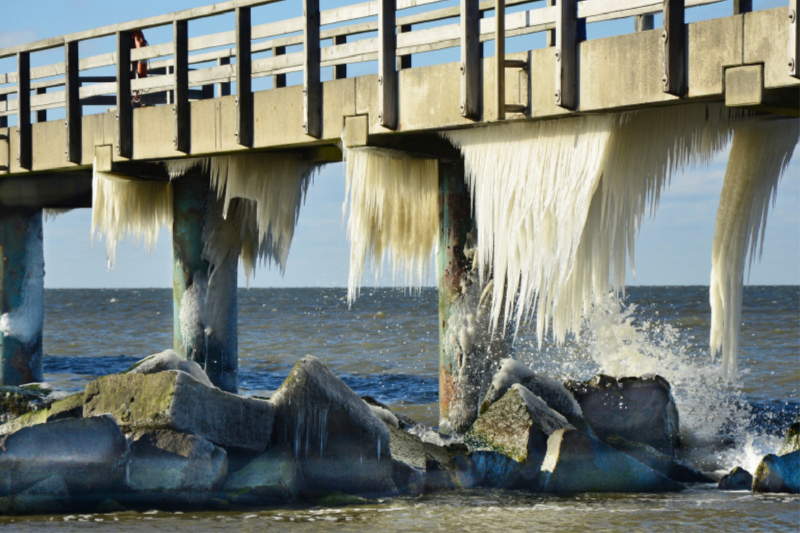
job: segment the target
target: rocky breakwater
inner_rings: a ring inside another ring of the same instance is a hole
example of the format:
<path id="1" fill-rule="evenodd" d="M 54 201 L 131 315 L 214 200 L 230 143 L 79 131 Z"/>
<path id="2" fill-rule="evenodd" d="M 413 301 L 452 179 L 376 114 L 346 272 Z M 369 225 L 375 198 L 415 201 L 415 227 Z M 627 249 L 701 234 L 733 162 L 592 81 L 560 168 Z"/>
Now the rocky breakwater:
<path id="1" fill-rule="evenodd" d="M 267 400 L 225 393 L 208 383 L 200 368 L 168 351 L 150 357 L 123 374 L 105 376 L 89 383 L 84 391 L 0 425 L 0 513 L 67 512 L 104 509 L 185 508 L 218 508 L 279 505 L 300 501 L 328 504 L 349 502 L 355 499 L 409 495 L 455 488 L 486 487 L 516 488 L 535 492 L 646 492 L 682 490 L 681 481 L 696 481 L 667 454 L 655 450 L 649 443 L 673 442 L 670 424 L 655 425 L 637 409 L 627 409 L 639 442 L 612 435 L 604 443 L 597 427 L 592 425 L 579 400 L 560 382 L 538 375 L 513 360 L 505 360 L 481 406 L 481 414 L 465 435 L 445 437 L 421 426 L 371 398 L 362 399 L 312 355 L 300 359 L 282 386 Z M 675 408 L 658 404 L 656 415 Z M 661 381 L 649 379 L 661 391 Z M 627 423 L 615 412 L 622 427 Z"/>

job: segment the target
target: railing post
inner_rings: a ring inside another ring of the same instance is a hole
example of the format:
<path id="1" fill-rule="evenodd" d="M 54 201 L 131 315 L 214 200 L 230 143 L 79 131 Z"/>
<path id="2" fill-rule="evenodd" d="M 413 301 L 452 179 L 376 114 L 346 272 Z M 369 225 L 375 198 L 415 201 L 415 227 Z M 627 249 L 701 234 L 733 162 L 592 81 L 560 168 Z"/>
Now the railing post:
<path id="1" fill-rule="evenodd" d="M 174 90 L 175 96 L 173 110 L 175 119 L 174 138 L 174 146 L 176 150 L 188 154 L 191 150 L 191 116 L 189 103 L 188 22 L 188 20 L 178 20 L 173 22 L 174 52 Z"/>
<path id="2" fill-rule="evenodd" d="M 556 105 L 566 109 L 575 110 L 577 106 L 578 95 L 577 90 L 577 44 L 578 38 L 577 9 L 576 0 L 557 0 L 558 4 L 556 27 L 556 42 L 555 57 L 556 65 L 555 88 L 555 97 Z"/>
<path id="3" fill-rule="evenodd" d="M 752 12 L 753 7 L 752 6 L 752 0 L 733 0 L 733 15 L 738 15 L 750 12 Z"/>
<path id="4" fill-rule="evenodd" d="M 47 110 L 40 110 L 36 112 L 36 123 L 42 123 L 47 121 Z M 36 95 L 43 95 L 47 93 L 47 88 L 36 88 Z"/>
<path id="5" fill-rule="evenodd" d="M 0 128 L 6 128 L 8 127 L 8 123 L 7 116 L 3 116 L 1 117 L 0 118 Z M 0 96 L 0 104 L 7 102 L 7 96 L 8 95 L 4 94 Z"/>
<path id="6" fill-rule="evenodd" d="M 378 74 L 379 92 L 379 120 L 382 126 L 389 129 L 396 129 L 398 120 L 396 56 L 396 0 L 379 0 L 379 12 L 378 16 L 379 26 L 379 52 L 378 56 L 379 66 Z"/>
<path id="7" fill-rule="evenodd" d="M 322 112 L 321 107 L 320 58 L 320 21 L 319 0 L 303 0 L 304 30 L 304 83 L 303 88 L 304 100 L 304 133 L 312 137 L 319 138 L 322 132 L 321 116 Z"/>
<path id="8" fill-rule="evenodd" d="M 18 95 L 17 106 L 17 118 L 19 142 L 18 163 L 21 168 L 31 170 L 32 166 L 31 109 L 31 96 L 30 59 L 29 52 L 19 52 L 17 55 L 17 87 Z"/>
<path id="9" fill-rule="evenodd" d="M 662 33 L 664 66 L 662 79 L 664 92 L 680 97 L 684 96 L 686 91 L 685 38 L 685 7 L 684 0 L 664 0 L 663 16 L 664 28 Z"/>
<path id="10" fill-rule="evenodd" d="M 497 120 L 505 120 L 505 0 L 495 0 L 495 74 L 496 78 L 495 89 Z"/>
<path id="11" fill-rule="evenodd" d="M 412 57 L 409 53 L 409 55 L 405 55 L 397 57 L 397 70 L 409 69 L 412 68 Z M 401 25 L 398 29 L 398 33 L 407 33 L 412 31 L 412 25 Z"/>
<path id="12" fill-rule="evenodd" d="M 480 43 L 480 15 L 479 0 L 460 0 L 461 20 L 461 63 L 460 67 L 461 73 L 461 100 L 460 109 L 463 117 L 475 120 L 480 119 L 481 105 L 481 89 L 482 85 Z"/>
<path id="13" fill-rule="evenodd" d="M 79 45 L 77 41 L 65 42 L 65 104 L 66 148 L 65 155 L 68 162 L 80 164 L 82 156 L 82 109 L 80 101 L 79 54 Z"/>
<path id="14" fill-rule="evenodd" d="M 651 13 L 646 15 L 636 15 L 634 20 L 635 32 L 641 32 L 651 30 L 654 28 L 654 17 Z"/>
<path id="15" fill-rule="evenodd" d="M 286 74 L 277 74 L 273 76 L 273 88 L 281 88 L 286 87 Z M 273 47 L 272 52 L 274 58 L 280 55 L 285 55 L 286 51 L 286 47 L 284 46 Z"/>
<path id="16" fill-rule="evenodd" d="M 253 142 L 253 110 L 251 44 L 251 8 L 238 7 L 236 11 L 236 68 L 237 136 L 237 141 L 240 146 L 251 147 Z"/>
<path id="17" fill-rule="evenodd" d="M 217 84 L 217 92 L 219 97 L 225 96 L 229 96 L 231 93 L 231 86 L 230 82 L 222 82 Z M 219 66 L 230 65 L 230 57 L 224 57 L 217 60 L 217 65 Z"/>
<path id="18" fill-rule="evenodd" d="M 117 110 L 116 114 L 117 122 L 117 151 L 118 155 L 129 159 L 133 157 L 133 108 L 131 101 L 131 33 L 127 31 L 118 31 L 117 36 Z"/>
<path id="19" fill-rule="evenodd" d="M 789 57 L 788 61 L 789 69 L 789 75 L 796 78 L 800 78 L 800 52 L 800 23 L 798 20 L 799 13 L 798 12 L 798 0 L 790 0 L 789 11 L 788 53 Z"/>
<path id="20" fill-rule="evenodd" d="M 333 79 L 345 79 L 347 76 L 347 64 L 342 64 L 340 65 L 335 65 L 333 68 Z M 335 45 L 339 45 L 347 43 L 347 36 L 345 35 L 334 36 L 333 43 Z"/>

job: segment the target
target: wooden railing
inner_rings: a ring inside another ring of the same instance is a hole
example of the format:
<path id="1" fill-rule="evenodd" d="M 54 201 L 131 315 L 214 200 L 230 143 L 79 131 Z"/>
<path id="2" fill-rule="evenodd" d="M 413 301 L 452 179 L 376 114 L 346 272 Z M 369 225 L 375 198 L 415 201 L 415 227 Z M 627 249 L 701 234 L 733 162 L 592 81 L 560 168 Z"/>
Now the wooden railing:
<path id="1" fill-rule="evenodd" d="M 66 160 L 78 164 L 81 156 L 81 118 L 83 105 L 117 105 L 118 155 L 132 158 L 133 108 L 128 104 L 132 91 L 174 92 L 175 149 L 189 152 L 189 99 L 213 96 L 213 84 L 218 84 L 218 95 L 230 94 L 230 82 L 236 82 L 238 144 L 251 147 L 253 139 L 252 78 L 274 76 L 274 87 L 285 86 L 285 74 L 303 71 L 304 131 L 311 137 L 321 136 L 321 67 L 335 67 L 335 78 L 346 77 L 346 65 L 378 60 L 380 123 L 391 130 L 397 126 L 397 70 L 411 67 L 411 54 L 461 46 L 461 110 L 464 117 L 478 119 L 482 80 L 480 42 L 494 40 L 498 34 L 508 37 L 548 31 L 548 44 L 555 47 L 556 105 L 574 110 L 577 103 L 576 44 L 586 38 L 586 23 L 636 16 L 645 17 L 664 13 L 664 91 L 679 96 L 686 92 L 684 8 L 715 3 L 719 0 L 545 0 L 546 6 L 505 15 L 505 7 L 532 4 L 531 0 L 461 0 L 458 7 L 435 8 L 443 0 L 376 0 L 319 12 L 319 0 L 302 0 L 304 16 L 255 26 L 251 24 L 251 9 L 279 0 L 235 0 L 58 37 L 0 50 L 0 58 L 17 57 L 17 71 L 0 74 L 0 128 L 8 115 L 16 115 L 19 135 L 19 165 L 31 169 L 31 112 L 63 107 L 66 111 L 67 143 Z M 235 30 L 188 39 L 189 20 L 219 15 L 235 11 Z M 173 25 L 173 42 L 131 49 L 131 31 Z M 79 44 L 85 40 L 116 35 L 116 51 L 79 59 Z M 30 68 L 30 53 L 61 47 L 65 50 L 65 62 Z M 797 17 L 790 15 L 789 64 L 793 76 L 798 77 Z M 496 57 L 497 73 L 507 68 L 526 68 L 525 63 L 505 61 L 504 39 L 499 39 Z M 131 62 L 150 60 L 151 76 L 140 79 L 132 78 Z M 80 76 L 81 71 L 116 65 L 116 77 Z M 734 0 L 734 14 L 752 10 L 751 0 Z M 458 18 L 454 23 L 414 30 L 417 25 Z M 498 118 L 503 120 L 506 111 L 522 111 L 498 101 Z M 346 38 L 377 31 L 378 36 L 349 42 Z M 404 10 L 431 5 L 431 10 L 403 15 Z M 497 94 L 502 95 L 503 76 L 496 76 Z M 499 17 L 481 18 L 490 9 L 503 14 Z M 252 60 L 252 54 L 272 51 L 270 56 Z M 286 53 L 286 47 L 301 45 L 303 51 Z M 790 13 L 797 13 L 797 0 L 790 0 Z M 211 62 L 215 65 L 191 70 L 195 66 Z M 330 46 L 319 47 L 321 40 L 330 40 Z M 205 88 L 190 93 L 192 86 Z"/>

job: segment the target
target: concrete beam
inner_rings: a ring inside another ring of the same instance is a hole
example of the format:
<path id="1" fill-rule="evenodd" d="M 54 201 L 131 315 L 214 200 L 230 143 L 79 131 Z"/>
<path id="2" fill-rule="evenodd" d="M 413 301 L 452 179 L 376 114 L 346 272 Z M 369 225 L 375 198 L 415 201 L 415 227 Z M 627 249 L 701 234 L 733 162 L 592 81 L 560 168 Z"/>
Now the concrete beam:
<path id="1" fill-rule="evenodd" d="M 5 209 L 0 209 L 0 255 L 2 259 L 0 266 L 0 385 L 18 385 L 43 381 L 42 362 L 42 331 L 44 311 L 44 273 L 42 211 L 38 209 Z"/>
<path id="2" fill-rule="evenodd" d="M 39 174 L 19 176 L 0 176 L 0 210 L 19 208 L 32 209 L 55 208 L 91 208 L 92 194 L 92 171 L 81 170 L 73 172 Z"/>
<path id="3" fill-rule="evenodd" d="M 787 87 L 768 89 L 764 87 L 764 65 L 749 65 L 726 69 L 725 74 L 725 91 L 726 105 L 730 107 L 746 107 L 753 110 L 769 113 L 773 113 L 796 117 L 800 117 L 800 88 Z"/>

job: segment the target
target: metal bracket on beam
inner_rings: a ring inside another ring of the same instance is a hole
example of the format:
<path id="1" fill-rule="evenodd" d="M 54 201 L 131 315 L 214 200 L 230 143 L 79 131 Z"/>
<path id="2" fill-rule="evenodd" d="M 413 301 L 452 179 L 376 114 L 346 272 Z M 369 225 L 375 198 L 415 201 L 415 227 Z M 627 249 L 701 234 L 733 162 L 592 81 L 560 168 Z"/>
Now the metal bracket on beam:
<path id="1" fill-rule="evenodd" d="M 396 0 L 378 0 L 379 11 L 378 16 L 379 35 L 378 76 L 379 93 L 378 98 L 379 121 L 383 127 L 393 130 L 397 128 L 398 116 L 396 57 Z"/>
<path id="2" fill-rule="evenodd" d="M 480 120 L 480 106 L 482 98 L 481 91 L 482 85 L 480 31 L 479 25 L 481 16 L 480 11 L 479 0 L 461 0 L 461 63 L 460 67 L 461 73 L 461 99 L 460 110 L 463 117 L 475 120 Z"/>
<path id="3" fill-rule="evenodd" d="M 252 83 L 251 38 L 251 11 L 249 7 L 245 8 L 241 7 L 236 9 L 236 28 L 235 33 L 237 58 L 236 63 L 236 92 L 237 114 L 237 128 L 236 132 L 238 145 L 251 147 L 253 143 L 253 131 L 254 117 Z"/>
<path id="4" fill-rule="evenodd" d="M 789 4 L 789 21 L 788 44 L 788 63 L 790 76 L 800 79 L 800 25 L 798 9 L 800 2 L 797 0 L 790 0 Z"/>
<path id="5" fill-rule="evenodd" d="M 175 118 L 174 135 L 174 150 L 189 154 L 191 150 L 191 129 L 190 122 L 191 116 L 189 98 L 188 21 L 174 21 L 173 26 L 174 50 L 174 89 L 175 96 L 173 108 Z"/>
<path id="6" fill-rule="evenodd" d="M 319 0 L 303 0 L 304 26 L 304 63 L 303 67 L 304 81 L 303 87 L 304 119 L 303 129 L 305 134 L 320 139 L 322 132 L 322 89 L 320 79 L 320 64 L 321 60 L 320 39 L 320 17 Z"/>
<path id="7" fill-rule="evenodd" d="M 116 111 L 117 127 L 117 151 L 118 155 L 129 159 L 133 157 L 133 108 L 131 104 L 131 32 L 121 31 L 116 34 L 117 40 L 117 107 Z"/>
<path id="8" fill-rule="evenodd" d="M 577 109 L 578 92 L 577 87 L 577 62 L 578 22 L 576 18 L 577 8 L 576 0 L 557 0 L 555 60 L 556 64 L 555 87 L 555 102 L 557 106 L 571 110 Z"/>
<path id="9" fill-rule="evenodd" d="M 684 0 L 664 0 L 663 7 L 663 14 L 664 28 L 662 33 L 663 51 L 663 75 L 662 80 L 664 92 L 679 97 L 685 96 L 687 91 L 686 60 L 686 47 L 685 4 Z"/>
<path id="10" fill-rule="evenodd" d="M 31 117 L 31 97 L 30 56 L 29 52 L 21 52 L 17 54 L 17 63 L 18 67 L 17 72 L 18 95 L 17 104 L 17 119 L 18 123 L 17 130 L 19 138 L 17 159 L 20 167 L 28 170 L 32 170 L 32 140 Z"/>
<path id="11" fill-rule="evenodd" d="M 81 84 L 79 73 L 79 44 L 76 40 L 65 44 L 65 90 L 66 118 L 65 122 L 66 132 L 66 140 L 65 157 L 68 162 L 80 164 L 82 153 L 82 107 L 79 92 Z"/>

